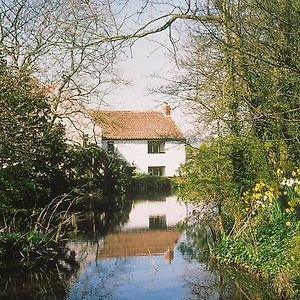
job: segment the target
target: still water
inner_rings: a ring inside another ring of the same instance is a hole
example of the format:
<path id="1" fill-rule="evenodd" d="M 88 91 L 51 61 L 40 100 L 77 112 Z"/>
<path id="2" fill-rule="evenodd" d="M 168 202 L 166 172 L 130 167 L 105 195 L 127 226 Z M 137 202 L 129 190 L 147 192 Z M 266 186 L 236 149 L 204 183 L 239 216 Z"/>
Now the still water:
<path id="1" fill-rule="evenodd" d="M 204 248 L 195 248 L 195 238 L 188 227 L 179 226 L 190 214 L 191 208 L 178 203 L 175 196 L 164 196 L 150 199 L 120 200 L 116 202 L 118 207 L 107 205 L 105 209 L 82 214 L 74 214 L 72 218 L 74 230 L 68 245 L 76 254 L 79 264 L 73 267 L 62 265 L 52 269 L 43 268 L 39 271 L 21 273 L 15 272 L 0 275 L 0 299 L 66 299 L 70 300 L 89 299 L 209 299 L 274 299 L 255 283 L 232 271 L 219 269 L 209 261 Z M 205 232 L 201 235 L 201 230 L 197 230 L 198 239 L 205 240 Z"/>

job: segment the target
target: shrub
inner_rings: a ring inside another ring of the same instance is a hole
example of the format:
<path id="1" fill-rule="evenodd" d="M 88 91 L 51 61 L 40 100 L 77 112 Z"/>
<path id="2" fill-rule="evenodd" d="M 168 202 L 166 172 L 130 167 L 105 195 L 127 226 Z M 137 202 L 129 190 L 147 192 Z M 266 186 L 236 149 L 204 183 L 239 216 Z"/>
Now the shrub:
<path id="1" fill-rule="evenodd" d="M 149 193 L 163 193 L 167 194 L 171 192 L 171 179 L 167 177 L 155 176 L 154 176 L 147 174 L 136 174 L 132 179 L 132 183 L 130 188 L 130 192 L 133 193 L 137 194 L 142 193 L 146 194 Z"/>
<path id="2" fill-rule="evenodd" d="M 278 169 L 276 172 L 277 178 L 272 183 L 268 184 L 261 181 L 248 191 L 244 192 L 241 204 L 241 221 L 239 224 L 235 223 L 233 229 L 228 233 L 220 236 L 214 253 L 220 260 L 232 263 L 248 268 L 253 272 L 268 279 L 273 285 L 274 290 L 283 297 L 298 298 L 294 295 L 299 295 L 300 291 L 298 282 L 300 277 L 299 267 L 300 255 L 300 233 L 299 218 L 298 214 L 300 205 L 300 169 L 292 173 L 292 177 L 287 178 L 283 177 L 283 171 Z"/>

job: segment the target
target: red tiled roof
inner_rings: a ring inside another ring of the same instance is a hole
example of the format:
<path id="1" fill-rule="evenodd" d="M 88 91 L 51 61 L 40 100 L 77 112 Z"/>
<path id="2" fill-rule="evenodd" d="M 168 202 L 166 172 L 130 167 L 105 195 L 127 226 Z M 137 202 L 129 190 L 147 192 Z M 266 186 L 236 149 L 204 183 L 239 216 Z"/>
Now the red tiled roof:
<path id="1" fill-rule="evenodd" d="M 103 139 L 125 140 L 158 139 L 165 139 L 184 140 L 185 137 L 170 116 L 165 116 L 162 112 L 158 111 L 115 111 L 93 110 L 91 114 L 95 121 L 102 129 L 102 135 Z"/>

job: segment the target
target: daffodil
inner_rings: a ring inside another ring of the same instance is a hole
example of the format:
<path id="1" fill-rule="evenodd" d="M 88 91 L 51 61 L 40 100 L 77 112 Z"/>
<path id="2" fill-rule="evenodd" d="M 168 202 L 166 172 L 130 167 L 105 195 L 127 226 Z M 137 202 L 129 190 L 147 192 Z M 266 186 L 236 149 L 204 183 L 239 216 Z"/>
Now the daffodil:
<path id="1" fill-rule="evenodd" d="M 262 196 L 262 194 L 260 193 L 256 193 L 253 195 L 254 199 L 260 199 Z"/>
<path id="2" fill-rule="evenodd" d="M 287 180 L 286 183 L 287 186 L 292 187 L 294 185 L 295 181 L 293 178 L 291 178 Z"/>
<path id="3" fill-rule="evenodd" d="M 277 176 L 282 176 L 283 174 L 283 172 L 279 167 L 276 171 Z"/>
<path id="4" fill-rule="evenodd" d="M 270 199 L 272 199 L 274 197 L 274 193 L 270 190 L 269 190 L 264 194 Z"/>
<path id="5" fill-rule="evenodd" d="M 290 221 L 287 221 L 286 224 L 287 227 L 290 227 L 292 225 Z"/>

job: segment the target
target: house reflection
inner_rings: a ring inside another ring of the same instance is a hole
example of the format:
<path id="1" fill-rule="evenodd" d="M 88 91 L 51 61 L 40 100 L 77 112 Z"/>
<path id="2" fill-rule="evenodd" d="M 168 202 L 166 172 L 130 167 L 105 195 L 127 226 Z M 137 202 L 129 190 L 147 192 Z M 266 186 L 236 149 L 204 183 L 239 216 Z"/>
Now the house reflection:
<path id="1" fill-rule="evenodd" d="M 175 196 L 170 196 L 157 200 L 152 200 L 142 199 L 133 201 L 132 208 L 129 214 L 128 221 L 122 226 L 112 228 L 108 234 L 102 235 L 100 228 L 96 230 L 92 240 L 81 239 L 80 233 L 74 233 L 73 240 L 69 245 L 71 249 L 75 251 L 78 257 L 85 258 L 80 262 L 83 269 L 80 273 L 93 261 L 111 258 L 142 256 L 155 256 L 159 255 L 164 256 L 169 263 L 174 259 L 173 251 L 182 233 L 176 229 L 176 224 L 182 220 L 187 216 L 187 212 L 186 207 L 178 203 Z M 94 218 L 101 218 L 101 214 L 95 214 L 93 218 L 85 218 L 85 222 L 89 223 L 91 221 L 102 224 L 101 220 L 94 220 Z M 85 224 L 85 228 L 89 228 L 93 225 Z"/>
<path id="2" fill-rule="evenodd" d="M 181 233 L 175 230 L 169 230 L 159 231 L 154 231 L 132 232 L 122 232 L 110 234 L 105 237 L 104 242 L 104 246 L 99 252 L 96 259 L 111 258 L 123 257 L 140 256 L 148 256 L 165 255 L 166 251 L 174 249 L 181 234 Z M 167 259 L 169 260 L 171 256 Z"/>
<path id="3" fill-rule="evenodd" d="M 182 233 L 175 228 L 177 223 L 185 218 L 187 213 L 185 206 L 178 204 L 175 196 L 169 196 L 163 201 L 143 200 L 134 202 L 133 207 L 129 215 L 129 220 L 124 226 L 122 231 L 108 234 L 104 238 L 103 248 L 97 253 L 97 259 L 137 256 L 147 256 L 163 255 L 169 263 L 174 259 L 173 251 Z"/>
<path id="4" fill-rule="evenodd" d="M 149 216 L 149 229 L 163 229 L 167 228 L 166 215 L 159 215 L 155 216 Z"/>
<path id="5" fill-rule="evenodd" d="M 158 228 L 166 228 L 175 227 L 177 223 L 184 219 L 187 215 L 187 207 L 178 203 L 176 196 L 168 196 L 163 198 L 163 200 L 160 199 L 159 201 L 150 199 L 136 200 L 133 203 L 132 209 L 129 215 L 128 222 L 124 226 L 124 230 L 151 229 L 155 229 L 155 226 L 162 226 Z"/>

